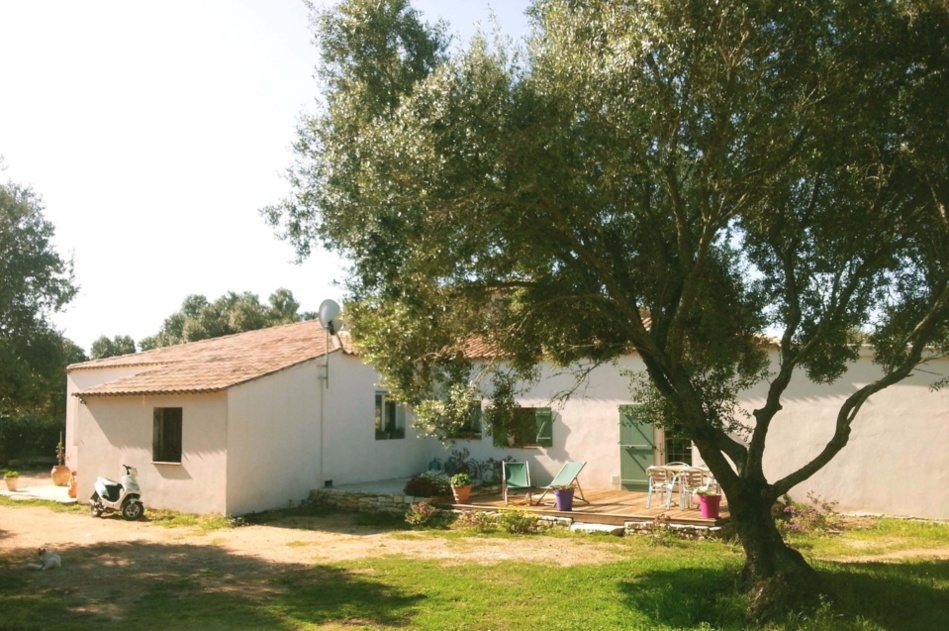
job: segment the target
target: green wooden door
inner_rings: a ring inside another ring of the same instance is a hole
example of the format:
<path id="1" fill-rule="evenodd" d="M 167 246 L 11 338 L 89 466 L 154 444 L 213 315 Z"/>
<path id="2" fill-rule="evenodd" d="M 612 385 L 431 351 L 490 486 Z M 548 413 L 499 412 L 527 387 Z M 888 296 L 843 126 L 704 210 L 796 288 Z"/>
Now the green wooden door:
<path id="1" fill-rule="evenodd" d="M 621 487 L 626 490 L 645 490 L 649 487 L 645 468 L 654 465 L 656 447 L 653 426 L 637 418 L 637 406 L 629 405 L 622 405 L 619 410 L 620 424 Z"/>

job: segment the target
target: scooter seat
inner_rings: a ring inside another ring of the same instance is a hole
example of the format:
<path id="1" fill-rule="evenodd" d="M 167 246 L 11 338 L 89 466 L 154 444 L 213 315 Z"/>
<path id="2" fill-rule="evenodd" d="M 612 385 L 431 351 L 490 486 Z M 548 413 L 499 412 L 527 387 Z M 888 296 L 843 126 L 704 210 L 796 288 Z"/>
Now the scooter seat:
<path id="1" fill-rule="evenodd" d="M 121 484 L 110 480 L 103 480 L 106 492 L 105 495 L 105 499 L 109 501 L 114 501 L 120 498 L 122 486 Z"/>

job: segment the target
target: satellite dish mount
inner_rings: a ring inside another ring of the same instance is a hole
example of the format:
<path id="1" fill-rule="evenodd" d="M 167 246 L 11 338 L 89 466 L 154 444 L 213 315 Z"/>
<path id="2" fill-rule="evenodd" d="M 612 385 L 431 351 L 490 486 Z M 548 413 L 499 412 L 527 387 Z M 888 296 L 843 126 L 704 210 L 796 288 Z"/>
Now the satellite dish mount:
<path id="1" fill-rule="evenodd" d="M 325 334 L 325 344 L 324 357 L 325 359 L 323 380 L 324 378 L 327 389 L 329 385 L 329 365 L 330 335 L 337 335 L 342 326 L 342 322 L 339 318 L 341 311 L 339 304 L 330 299 L 326 299 L 321 304 L 318 311 L 318 317 Z"/>

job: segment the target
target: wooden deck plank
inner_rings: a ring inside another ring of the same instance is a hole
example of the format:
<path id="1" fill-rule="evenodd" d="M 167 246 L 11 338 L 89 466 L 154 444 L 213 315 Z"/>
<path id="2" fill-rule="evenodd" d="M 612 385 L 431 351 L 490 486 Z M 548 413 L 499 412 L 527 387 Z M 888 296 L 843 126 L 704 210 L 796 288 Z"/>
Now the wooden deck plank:
<path id="1" fill-rule="evenodd" d="M 631 491 L 602 490 L 583 492 L 589 503 L 585 503 L 575 498 L 572 512 L 556 511 L 553 497 L 549 493 L 543 500 L 543 505 L 528 505 L 526 495 L 519 493 L 509 497 L 510 502 L 506 505 L 500 493 L 475 493 L 467 504 L 450 504 L 452 508 L 470 510 L 490 510 L 521 509 L 556 516 L 572 518 L 575 522 L 620 525 L 628 521 L 650 522 L 662 515 L 666 516 L 669 524 L 703 526 L 720 526 L 729 520 L 727 504 L 723 502 L 718 519 L 702 519 L 697 500 L 692 508 L 680 508 L 675 497 L 670 509 L 666 509 L 664 503 L 654 500 L 650 508 L 645 508 L 647 493 Z M 533 496 L 536 503 L 539 492 Z"/>

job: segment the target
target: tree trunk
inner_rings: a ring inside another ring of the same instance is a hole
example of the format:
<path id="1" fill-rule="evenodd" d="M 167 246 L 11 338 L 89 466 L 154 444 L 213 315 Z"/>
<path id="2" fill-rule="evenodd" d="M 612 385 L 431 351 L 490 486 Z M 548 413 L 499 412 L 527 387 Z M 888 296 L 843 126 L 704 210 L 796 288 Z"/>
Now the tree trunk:
<path id="1" fill-rule="evenodd" d="M 815 605 L 821 592 L 818 575 L 799 552 L 787 546 L 777 528 L 772 512 L 773 500 L 768 493 L 746 490 L 728 496 L 728 507 L 736 533 L 746 555 L 742 578 L 750 599 L 749 615 L 753 621 L 759 623 L 774 619 L 789 612 L 809 609 Z"/>

